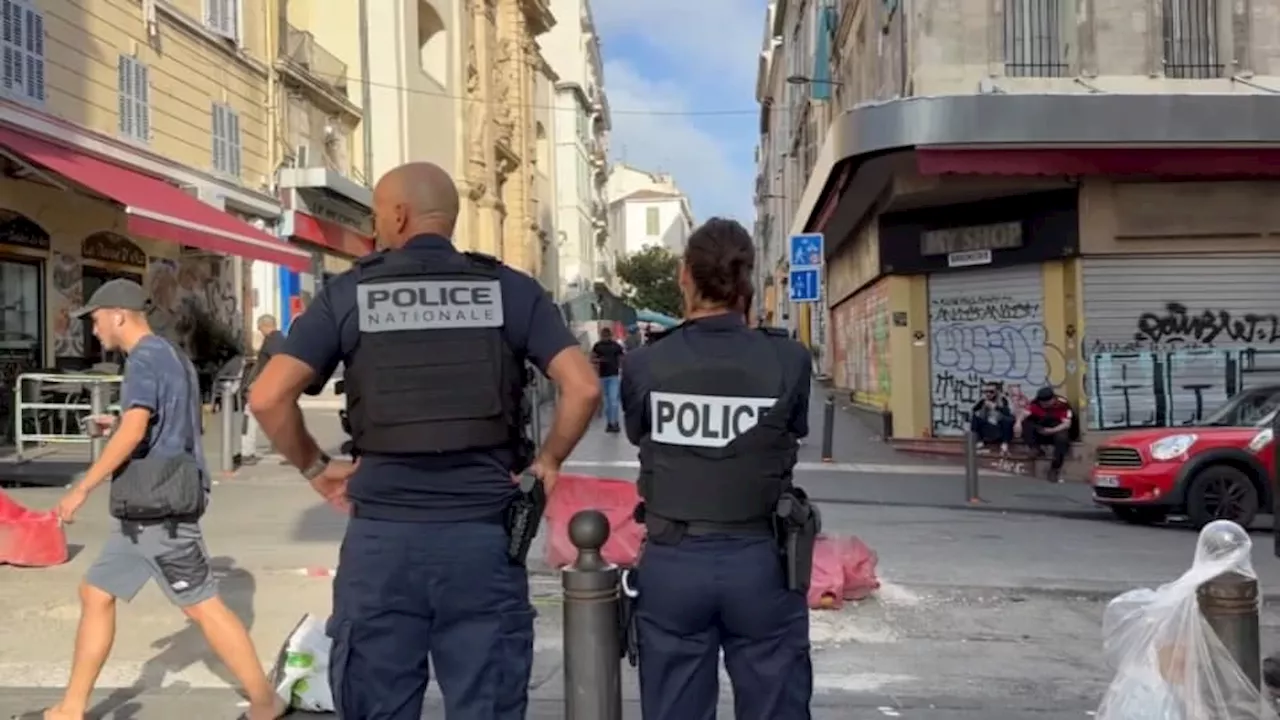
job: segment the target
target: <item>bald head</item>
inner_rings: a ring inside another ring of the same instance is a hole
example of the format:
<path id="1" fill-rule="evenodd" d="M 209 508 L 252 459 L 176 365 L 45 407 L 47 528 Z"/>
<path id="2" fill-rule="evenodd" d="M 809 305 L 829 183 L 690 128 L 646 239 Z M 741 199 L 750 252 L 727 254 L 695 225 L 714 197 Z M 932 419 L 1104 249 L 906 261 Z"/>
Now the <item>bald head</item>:
<path id="1" fill-rule="evenodd" d="M 373 209 L 378 237 L 384 247 L 399 248 L 411 237 L 424 234 L 432 234 L 450 237 L 455 227 L 459 209 L 459 196 L 455 185 L 449 174 L 435 164 L 422 162 L 401 165 L 386 173 L 375 186 L 373 197 Z"/>

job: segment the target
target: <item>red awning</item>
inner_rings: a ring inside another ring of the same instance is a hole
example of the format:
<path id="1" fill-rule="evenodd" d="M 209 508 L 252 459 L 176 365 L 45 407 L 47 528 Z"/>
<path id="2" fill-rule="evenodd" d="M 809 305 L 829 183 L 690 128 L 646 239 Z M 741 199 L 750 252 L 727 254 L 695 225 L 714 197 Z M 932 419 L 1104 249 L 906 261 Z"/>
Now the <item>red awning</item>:
<path id="1" fill-rule="evenodd" d="M 1280 176 L 1280 148 L 1219 148 L 1136 148 L 1132 147 L 1096 148 L 917 148 L 916 153 L 917 169 L 923 175 L 964 174 L 1025 176 L 1038 175 L 1096 176 L 1100 175 L 1119 176 L 1134 175 L 1189 178 L 1272 177 Z"/>
<path id="2" fill-rule="evenodd" d="M 293 247 L 229 214 L 202 202 L 173 185 L 146 175 L 10 129 L 0 128 L 0 143 L 26 159 L 121 205 L 128 218 L 127 231 L 137 236 L 164 240 L 209 251 L 258 260 L 284 266 L 296 271 L 310 271 L 312 258 L 306 251 Z"/>
<path id="3" fill-rule="evenodd" d="M 374 239 L 338 223 L 318 218 L 303 212 L 294 210 L 292 216 L 291 233 L 292 237 L 324 247 L 351 258 L 360 258 L 374 251 L 375 247 Z"/>

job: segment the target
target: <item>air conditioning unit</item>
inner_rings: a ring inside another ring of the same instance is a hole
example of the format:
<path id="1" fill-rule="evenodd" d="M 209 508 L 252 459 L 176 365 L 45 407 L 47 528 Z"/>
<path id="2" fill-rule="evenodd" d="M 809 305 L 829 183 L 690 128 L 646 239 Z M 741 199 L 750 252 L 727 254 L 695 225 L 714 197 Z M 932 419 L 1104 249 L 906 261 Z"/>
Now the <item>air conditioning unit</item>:
<path id="1" fill-rule="evenodd" d="M 309 145 L 301 144 L 295 147 L 294 160 L 294 164 L 295 168 L 304 169 L 311 167 Z"/>

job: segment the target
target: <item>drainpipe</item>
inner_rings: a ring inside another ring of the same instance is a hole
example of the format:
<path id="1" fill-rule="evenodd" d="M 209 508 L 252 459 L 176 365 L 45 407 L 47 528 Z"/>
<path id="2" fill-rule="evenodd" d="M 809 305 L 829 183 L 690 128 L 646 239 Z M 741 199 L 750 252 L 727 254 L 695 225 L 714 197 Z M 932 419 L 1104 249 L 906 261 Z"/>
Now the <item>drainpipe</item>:
<path id="1" fill-rule="evenodd" d="M 373 186 L 373 132 L 371 120 L 372 116 L 372 99 L 368 10 L 367 0 L 359 0 L 358 5 L 359 19 L 358 23 L 359 47 L 362 68 L 361 69 L 362 91 L 363 171 L 366 186 Z"/>

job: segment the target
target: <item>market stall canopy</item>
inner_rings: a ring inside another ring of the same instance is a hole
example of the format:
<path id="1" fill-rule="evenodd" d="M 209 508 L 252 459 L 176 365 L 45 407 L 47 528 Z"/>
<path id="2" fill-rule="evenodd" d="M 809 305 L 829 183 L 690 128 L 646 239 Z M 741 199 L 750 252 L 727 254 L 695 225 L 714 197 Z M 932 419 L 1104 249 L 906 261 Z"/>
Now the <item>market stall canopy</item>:
<path id="1" fill-rule="evenodd" d="M 669 329 L 676 326 L 681 322 L 679 319 L 649 310 L 641 310 L 636 313 L 636 321 L 644 323 L 648 323 L 660 325 L 664 328 Z"/>
<path id="2" fill-rule="evenodd" d="M 637 321 L 637 311 L 609 291 L 607 287 L 597 284 L 594 289 L 582 293 L 561 304 L 561 309 L 567 324 L 597 321 L 608 321 L 621 323 L 625 326 L 633 326 Z"/>

